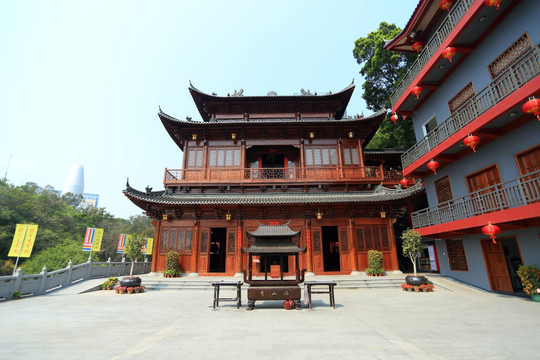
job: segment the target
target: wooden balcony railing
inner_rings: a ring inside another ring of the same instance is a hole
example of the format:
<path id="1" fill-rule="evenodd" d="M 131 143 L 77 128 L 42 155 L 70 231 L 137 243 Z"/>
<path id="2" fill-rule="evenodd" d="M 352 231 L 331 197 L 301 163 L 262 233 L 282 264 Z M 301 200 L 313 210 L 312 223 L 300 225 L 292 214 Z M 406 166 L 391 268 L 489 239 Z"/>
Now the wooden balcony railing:
<path id="1" fill-rule="evenodd" d="M 432 130 L 426 137 L 419 141 L 402 155 L 402 165 L 404 168 L 410 165 L 449 137 L 495 105 L 501 100 L 518 89 L 531 79 L 540 74 L 540 43 L 533 48 L 516 61 L 477 94 L 459 108 L 449 117 Z"/>
<path id="2" fill-rule="evenodd" d="M 316 181 L 348 181 L 352 180 L 367 181 L 371 181 L 375 183 L 386 182 L 399 182 L 402 177 L 401 172 L 383 170 L 382 166 L 370 167 L 349 167 L 321 166 L 320 167 L 268 168 L 218 168 L 196 169 L 165 169 L 164 185 L 180 185 L 186 183 L 232 183 L 275 182 Z"/>
<path id="3" fill-rule="evenodd" d="M 457 198 L 435 206 L 416 211 L 411 214 L 414 229 L 445 223 L 491 212 L 525 205 L 540 201 L 540 170 L 527 175 L 477 191 L 463 197 Z"/>
<path id="4" fill-rule="evenodd" d="M 403 94 L 416 78 L 420 72 L 426 65 L 433 56 L 437 50 L 455 27 L 467 11 L 473 5 L 474 0 L 462 0 L 453 5 L 450 12 L 425 46 L 423 50 L 419 55 L 402 80 L 397 86 L 391 97 L 391 103 L 396 104 Z"/>

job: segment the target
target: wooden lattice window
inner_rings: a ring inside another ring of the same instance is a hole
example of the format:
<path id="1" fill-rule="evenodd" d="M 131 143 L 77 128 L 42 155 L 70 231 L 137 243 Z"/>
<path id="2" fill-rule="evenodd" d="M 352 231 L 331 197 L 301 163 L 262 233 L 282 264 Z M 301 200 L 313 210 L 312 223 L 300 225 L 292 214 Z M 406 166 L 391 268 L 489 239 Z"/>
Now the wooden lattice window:
<path id="1" fill-rule="evenodd" d="M 464 104 L 473 97 L 476 95 L 475 90 L 472 82 L 468 84 L 461 90 L 448 102 L 448 106 L 451 114 L 453 113 Z"/>
<path id="2" fill-rule="evenodd" d="M 439 179 L 434 182 L 437 199 L 439 204 L 449 201 L 453 199 L 453 195 L 451 186 L 450 181 L 448 176 L 446 176 Z"/>
<path id="3" fill-rule="evenodd" d="M 196 168 L 201 168 L 203 165 L 203 149 L 201 148 L 193 148 L 195 149 L 190 149 L 188 153 L 188 158 L 187 167 L 191 169 Z"/>
<path id="4" fill-rule="evenodd" d="M 386 226 L 368 226 L 370 227 L 357 228 L 356 233 L 357 251 L 361 252 L 365 252 L 369 250 L 373 250 L 386 251 L 390 249 L 389 245 L 388 232 Z"/>
<path id="5" fill-rule="evenodd" d="M 218 148 L 211 148 L 209 151 L 209 159 L 208 161 L 209 167 L 240 167 L 241 163 L 241 151 L 239 147 L 222 147 Z"/>
<path id="6" fill-rule="evenodd" d="M 343 253 L 348 253 L 349 251 L 349 244 L 348 240 L 347 231 L 345 230 L 341 231 L 340 230 L 341 245 L 341 249 Z"/>
<path id="7" fill-rule="evenodd" d="M 322 166 L 337 165 L 337 149 L 333 146 L 306 146 L 305 153 L 306 166 Z"/>
<path id="8" fill-rule="evenodd" d="M 170 251 L 175 250 L 176 246 L 177 237 L 177 233 L 176 229 L 172 229 L 170 230 L 169 239 L 169 245 L 168 247 Z"/>
<path id="9" fill-rule="evenodd" d="M 230 255 L 231 254 L 235 252 L 235 234 L 234 232 L 230 232 L 228 233 L 227 244 L 227 251 Z"/>
<path id="10" fill-rule="evenodd" d="M 504 71 L 518 59 L 524 55 L 528 51 L 532 48 L 532 44 L 530 39 L 527 33 L 525 33 L 508 48 L 487 67 L 489 71 L 492 79 L 496 78 L 499 75 Z"/>
<path id="11" fill-rule="evenodd" d="M 452 271 L 468 271 L 468 267 L 464 248 L 462 239 L 446 239 L 446 247 L 448 256 L 449 266 Z"/>
<path id="12" fill-rule="evenodd" d="M 161 233 L 160 252 L 164 252 L 167 250 L 168 234 L 168 229 L 163 229 L 161 232 Z"/>
<path id="13" fill-rule="evenodd" d="M 209 236 L 208 231 L 204 231 L 201 233 L 200 250 L 201 254 L 203 254 L 207 253 L 208 249 Z"/>
<path id="14" fill-rule="evenodd" d="M 314 231 L 313 234 L 313 249 L 315 253 L 319 253 L 321 250 L 321 236 L 319 231 Z"/>

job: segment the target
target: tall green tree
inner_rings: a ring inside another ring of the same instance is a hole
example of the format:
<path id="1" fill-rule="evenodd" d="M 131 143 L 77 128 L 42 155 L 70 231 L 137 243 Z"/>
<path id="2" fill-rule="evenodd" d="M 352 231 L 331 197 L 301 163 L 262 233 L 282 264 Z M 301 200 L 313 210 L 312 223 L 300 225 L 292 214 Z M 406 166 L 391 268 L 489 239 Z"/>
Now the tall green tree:
<path id="1" fill-rule="evenodd" d="M 362 67 L 359 73 L 365 78 L 362 87 L 364 91 L 362 97 L 365 101 L 368 109 L 377 111 L 383 108 L 387 109 L 391 107 L 390 96 L 416 58 L 416 54 L 407 54 L 387 51 L 384 46 L 386 40 L 390 40 L 397 36 L 402 30 L 395 25 L 382 22 L 377 30 L 356 40 L 353 55 L 357 61 Z M 376 134 L 367 147 L 372 149 L 391 148 L 408 148 L 414 144 L 415 139 L 411 121 L 399 120 L 396 125 L 389 121 L 390 114 L 388 114 Z"/>

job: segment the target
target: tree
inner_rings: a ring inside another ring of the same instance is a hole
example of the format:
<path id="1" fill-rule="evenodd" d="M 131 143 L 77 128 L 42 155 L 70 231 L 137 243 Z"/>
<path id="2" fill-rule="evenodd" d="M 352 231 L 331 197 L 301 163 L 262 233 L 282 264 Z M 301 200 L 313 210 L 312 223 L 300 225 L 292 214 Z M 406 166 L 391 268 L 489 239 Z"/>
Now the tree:
<path id="1" fill-rule="evenodd" d="M 124 253 L 131 261 L 130 278 L 134 277 L 133 276 L 134 261 L 141 256 L 141 248 L 145 243 L 145 238 L 138 234 L 133 234 L 129 239 L 125 245 Z"/>
<path id="2" fill-rule="evenodd" d="M 422 243 L 421 239 L 422 239 L 421 235 L 416 231 L 412 229 L 408 229 L 403 232 L 401 237 L 402 241 L 402 247 L 403 255 L 409 258 L 412 262 L 415 276 L 417 275 L 416 266 L 416 260 L 419 255 L 422 248 Z"/>
<path id="3" fill-rule="evenodd" d="M 416 54 L 406 54 L 387 51 L 384 46 L 386 40 L 391 40 L 400 33 L 401 29 L 392 24 L 381 22 L 378 30 L 356 40 L 353 54 L 357 61 L 362 66 L 360 73 L 364 78 L 362 97 L 365 101 L 368 109 L 375 111 L 382 109 L 387 109 L 391 107 L 390 96 L 416 58 Z M 389 121 L 390 114 L 388 114 L 381 126 L 367 147 L 372 149 L 381 148 L 408 148 L 414 144 L 415 139 L 411 121 L 398 121 L 396 125 Z"/>

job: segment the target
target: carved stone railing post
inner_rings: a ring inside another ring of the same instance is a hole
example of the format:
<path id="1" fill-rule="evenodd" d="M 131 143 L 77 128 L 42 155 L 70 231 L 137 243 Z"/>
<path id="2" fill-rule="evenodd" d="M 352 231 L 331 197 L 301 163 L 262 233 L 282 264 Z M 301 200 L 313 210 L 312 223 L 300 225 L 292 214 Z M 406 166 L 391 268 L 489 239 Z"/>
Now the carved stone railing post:
<path id="1" fill-rule="evenodd" d="M 92 268 L 92 263 L 90 257 L 86 265 L 88 266 L 85 277 L 84 277 L 86 280 L 91 278 L 92 274 L 91 272 Z M 71 280 L 71 273 L 70 275 L 70 282 Z"/>
<path id="2" fill-rule="evenodd" d="M 37 294 L 40 295 L 44 294 L 46 290 L 47 274 L 47 270 L 46 266 L 44 266 L 40 274 L 41 276 L 40 282 L 39 289 Z"/>
<path id="3" fill-rule="evenodd" d="M 72 268 L 72 261 L 70 260 L 66 268 L 67 270 L 64 274 L 65 277 L 63 283 L 64 286 L 68 286 L 71 284 Z"/>

